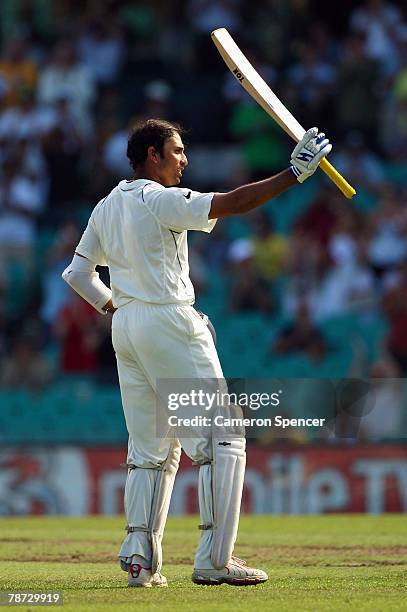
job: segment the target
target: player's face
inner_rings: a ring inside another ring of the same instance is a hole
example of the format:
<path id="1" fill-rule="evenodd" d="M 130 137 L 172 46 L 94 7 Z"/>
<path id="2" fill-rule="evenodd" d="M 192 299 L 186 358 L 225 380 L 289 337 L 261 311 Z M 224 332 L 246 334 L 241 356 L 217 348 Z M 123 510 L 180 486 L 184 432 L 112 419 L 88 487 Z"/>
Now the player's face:
<path id="1" fill-rule="evenodd" d="M 188 161 L 184 151 L 184 146 L 181 137 L 177 134 L 173 134 L 175 135 L 165 141 L 163 149 L 163 154 L 160 158 L 159 164 L 157 168 L 157 174 L 159 174 L 161 184 L 167 187 L 178 185 L 181 180 L 183 172 L 188 163 Z"/>

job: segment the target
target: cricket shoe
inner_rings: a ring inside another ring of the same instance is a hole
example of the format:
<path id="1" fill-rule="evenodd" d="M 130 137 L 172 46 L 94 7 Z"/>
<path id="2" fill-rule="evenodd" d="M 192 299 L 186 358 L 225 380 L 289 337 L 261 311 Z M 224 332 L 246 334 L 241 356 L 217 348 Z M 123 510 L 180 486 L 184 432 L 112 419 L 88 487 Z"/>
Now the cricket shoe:
<path id="1" fill-rule="evenodd" d="M 236 557 L 232 556 L 230 562 L 222 569 L 194 569 L 192 576 L 192 580 L 195 584 L 208 585 L 219 585 L 224 583 L 235 586 L 243 586 L 256 585 L 264 582 L 268 580 L 268 575 L 262 570 L 250 567 L 245 562 Z"/>
<path id="2" fill-rule="evenodd" d="M 128 587 L 145 587 L 149 588 L 154 587 L 167 587 L 168 585 L 166 577 L 159 572 L 152 574 L 151 568 L 145 567 L 140 563 L 136 561 L 133 556 L 132 563 L 127 563 L 120 559 L 120 565 L 122 569 L 128 573 Z"/>

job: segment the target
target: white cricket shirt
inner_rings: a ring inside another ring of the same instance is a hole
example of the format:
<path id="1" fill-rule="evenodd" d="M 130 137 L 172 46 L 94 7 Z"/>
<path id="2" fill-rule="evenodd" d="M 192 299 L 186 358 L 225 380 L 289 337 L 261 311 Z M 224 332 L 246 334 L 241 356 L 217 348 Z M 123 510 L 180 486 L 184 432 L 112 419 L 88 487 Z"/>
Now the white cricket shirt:
<path id="1" fill-rule="evenodd" d="M 119 308 L 133 299 L 158 304 L 179 303 L 193 303 L 195 298 L 193 286 L 189 277 L 187 230 L 200 230 L 210 233 L 217 220 L 208 220 L 213 193 L 203 194 L 189 189 L 173 187 L 167 188 L 156 182 L 144 178 L 132 181 L 122 180 L 108 196 L 99 202 L 93 211 L 76 251 L 96 264 L 109 266 L 113 305 Z"/>

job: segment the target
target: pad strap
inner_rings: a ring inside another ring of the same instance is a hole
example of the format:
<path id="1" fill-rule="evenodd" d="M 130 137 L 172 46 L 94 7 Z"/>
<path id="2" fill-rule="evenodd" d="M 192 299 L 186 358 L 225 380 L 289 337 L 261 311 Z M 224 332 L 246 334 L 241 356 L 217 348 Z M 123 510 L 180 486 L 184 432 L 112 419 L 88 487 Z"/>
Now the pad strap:
<path id="1" fill-rule="evenodd" d="M 126 533 L 141 532 L 145 532 L 149 533 L 151 531 L 147 528 L 139 527 L 126 525 L 125 530 L 128 532 Z"/>
<path id="2" fill-rule="evenodd" d="M 120 467 L 131 470 L 138 469 L 148 469 L 157 470 L 159 471 L 163 469 L 164 464 L 161 465 L 156 467 L 141 467 L 131 463 L 124 463 L 120 464 Z"/>

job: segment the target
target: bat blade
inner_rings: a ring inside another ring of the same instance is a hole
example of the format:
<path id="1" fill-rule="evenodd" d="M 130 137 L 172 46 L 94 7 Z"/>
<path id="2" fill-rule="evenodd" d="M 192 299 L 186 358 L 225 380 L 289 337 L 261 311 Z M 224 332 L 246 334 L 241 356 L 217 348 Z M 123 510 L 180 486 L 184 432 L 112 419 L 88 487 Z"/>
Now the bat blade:
<path id="1" fill-rule="evenodd" d="M 297 142 L 303 137 L 305 130 L 274 93 L 241 51 L 229 33 L 224 27 L 213 31 L 211 35 L 214 43 L 226 64 L 241 85 L 256 101 L 281 127 L 288 134 Z M 324 157 L 319 166 L 332 180 L 347 198 L 353 197 L 356 192 L 328 161 Z"/>
<path id="2" fill-rule="evenodd" d="M 284 131 L 286 131 L 292 138 L 298 142 L 305 133 L 304 129 L 278 98 L 241 51 L 229 33 L 225 28 L 220 28 L 211 33 L 212 39 L 224 61 L 235 77 L 243 87 L 269 115 L 271 115 Z"/>

